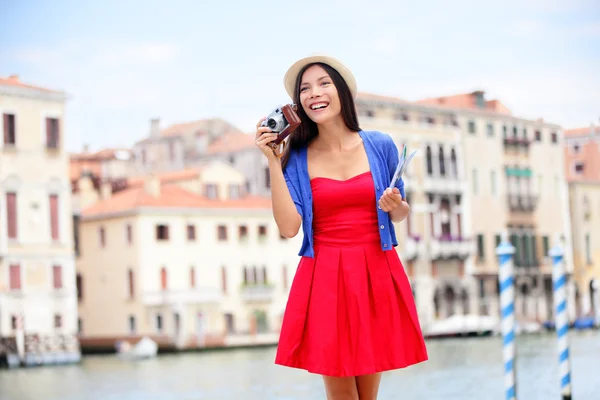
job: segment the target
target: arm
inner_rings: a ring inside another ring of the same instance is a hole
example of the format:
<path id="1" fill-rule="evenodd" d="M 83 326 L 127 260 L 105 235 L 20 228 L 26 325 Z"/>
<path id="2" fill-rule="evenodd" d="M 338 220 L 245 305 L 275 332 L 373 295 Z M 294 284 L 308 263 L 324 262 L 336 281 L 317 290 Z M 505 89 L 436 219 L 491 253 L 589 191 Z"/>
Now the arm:
<path id="1" fill-rule="evenodd" d="M 298 232 L 302 222 L 301 213 L 301 205 L 300 200 L 290 182 L 285 176 L 281 166 L 280 160 L 276 158 L 269 158 L 269 166 L 271 185 L 271 192 L 273 215 L 281 235 L 287 238 L 293 238 Z"/>

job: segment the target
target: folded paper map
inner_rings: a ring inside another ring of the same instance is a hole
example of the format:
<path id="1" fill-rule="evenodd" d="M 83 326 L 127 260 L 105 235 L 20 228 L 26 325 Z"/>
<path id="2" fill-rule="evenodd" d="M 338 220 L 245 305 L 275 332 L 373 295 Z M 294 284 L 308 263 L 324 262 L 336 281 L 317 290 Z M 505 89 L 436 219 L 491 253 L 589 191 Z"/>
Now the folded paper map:
<path id="1" fill-rule="evenodd" d="M 402 152 L 400 155 L 398 164 L 395 171 L 394 175 L 390 183 L 389 188 L 393 188 L 397 182 L 401 179 L 408 166 L 408 165 L 418 150 L 413 150 L 407 157 L 407 146 L 404 144 Z"/>

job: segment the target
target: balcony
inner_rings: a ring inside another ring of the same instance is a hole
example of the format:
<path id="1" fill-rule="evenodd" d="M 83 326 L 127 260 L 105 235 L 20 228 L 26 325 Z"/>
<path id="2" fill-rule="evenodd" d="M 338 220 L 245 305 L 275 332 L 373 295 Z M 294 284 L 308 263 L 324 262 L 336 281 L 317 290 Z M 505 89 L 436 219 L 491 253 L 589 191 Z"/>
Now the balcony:
<path id="1" fill-rule="evenodd" d="M 402 249 L 403 251 L 403 259 L 414 261 L 414 260 L 418 259 L 419 255 L 423 255 L 425 251 L 425 243 L 422 241 L 420 236 L 416 235 L 411 235 L 405 239 Z"/>
<path id="2" fill-rule="evenodd" d="M 516 149 L 520 148 L 529 149 L 531 142 L 530 140 L 526 138 L 506 137 L 503 140 L 503 142 L 505 149 L 512 148 Z"/>
<path id="3" fill-rule="evenodd" d="M 538 196 L 534 195 L 507 194 L 507 201 L 510 212 L 532 212 L 536 209 L 538 201 Z"/>
<path id="4" fill-rule="evenodd" d="M 474 246 L 472 240 L 459 237 L 442 236 L 437 238 L 432 238 L 429 244 L 429 248 L 431 259 L 437 260 L 440 259 L 467 259 L 474 251 Z"/>
<path id="5" fill-rule="evenodd" d="M 222 299 L 222 294 L 220 290 L 216 288 L 197 288 L 199 289 L 181 290 L 168 290 L 152 292 L 144 292 L 142 295 L 142 303 L 147 306 L 171 305 L 180 304 L 202 304 L 219 303 Z"/>
<path id="6" fill-rule="evenodd" d="M 436 193 L 450 195 L 454 195 L 459 194 L 463 192 L 462 182 L 457 178 L 453 176 L 435 176 L 425 175 L 423 185 L 423 190 L 427 193 Z"/>
<path id="7" fill-rule="evenodd" d="M 266 283 L 268 284 L 246 284 L 242 285 L 241 292 L 241 296 L 243 301 L 252 303 L 261 302 L 269 302 L 273 300 L 274 294 L 274 285 Z"/>

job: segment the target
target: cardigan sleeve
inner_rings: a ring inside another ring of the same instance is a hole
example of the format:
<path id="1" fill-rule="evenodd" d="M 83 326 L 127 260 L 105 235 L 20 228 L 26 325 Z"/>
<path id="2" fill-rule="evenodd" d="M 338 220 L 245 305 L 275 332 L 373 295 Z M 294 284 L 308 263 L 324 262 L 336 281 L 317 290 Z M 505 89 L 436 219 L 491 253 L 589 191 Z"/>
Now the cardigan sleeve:
<path id="1" fill-rule="evenodd" d="M 388 180 L 388 186 L 392 179 L 399 161 L 399 154 L 398 149 L 396 145 L 391 136 L 387 135 L 388 140 L 385 141 L 387 149 L 387 157 L 389 177 Z M 395 183 L 395 187 L 398 188 L 403 199 L 406 199 L 405 191 L 404 186 L 404 182 L 402 178 L 401 178 Z"/>
<path id="2" fill-rule="evenodd" d="M 284 172 L 285 181 L 292 199 L 301 218 L 303 218 L 302 205 L 302 200 L 297 189 L 296 189 L 294 185 L 293 180 L 290 175 L 291 175 L 287 167 Z"/>

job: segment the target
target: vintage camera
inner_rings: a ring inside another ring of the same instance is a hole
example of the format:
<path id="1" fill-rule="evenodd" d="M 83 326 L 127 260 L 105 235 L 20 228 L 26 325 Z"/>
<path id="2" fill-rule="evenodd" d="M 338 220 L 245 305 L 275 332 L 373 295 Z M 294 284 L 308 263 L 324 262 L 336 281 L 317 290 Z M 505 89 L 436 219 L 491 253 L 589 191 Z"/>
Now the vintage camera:
<path id="1" fill-rule="evenodd" d="M 273 150 L 278 157 L 281 157 L 285 148 L 285 138 L 295 131 L 297 127 L 301 124 L 300 118 L 297 114 L 297 106 L 294 104 L 287 104 L 272 111 L 262 123 L 261 126 L 270 128 L 272 132 L 278 134 L 275 140 L 274 140 L 268 144 Z"/>

